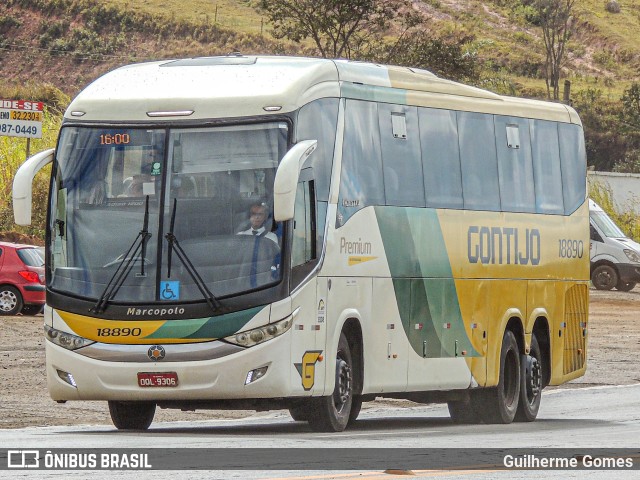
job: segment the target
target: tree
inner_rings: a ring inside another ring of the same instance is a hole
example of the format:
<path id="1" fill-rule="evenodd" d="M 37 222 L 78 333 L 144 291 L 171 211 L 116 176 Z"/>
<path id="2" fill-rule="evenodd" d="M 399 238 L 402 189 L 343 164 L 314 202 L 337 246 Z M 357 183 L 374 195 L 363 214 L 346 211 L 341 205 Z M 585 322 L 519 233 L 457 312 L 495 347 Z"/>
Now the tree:
<path id="1" fill-rule="evenodd" d="M 559 82 L 561 69 L 565 61 L 565 51 L 566 45 L 573 32 L 573 8 L 576 0 L 533 0 L 532 5 L 538 13 L 540 25 L 542 29 L 546 53 L 545 68 L 545 76 L 548 99 L 559 100 Z M 553 88 L 553 97 L 550 93 Z"/>
<path id="2" fill-rule="evenodd" d="M 297 43 L 308 38 L 314 42 L 321 56 L 327 58 L 351 58 L 354 53 L 369 48 L 371 42 L 381 41 L 385 33 L 396 19 L 400 18 L 402 24 L 412 25 L 417 18 L 409 0 L 261 0 L 258 4 L 273 26 L 275 38 L 286 38 Z"/>

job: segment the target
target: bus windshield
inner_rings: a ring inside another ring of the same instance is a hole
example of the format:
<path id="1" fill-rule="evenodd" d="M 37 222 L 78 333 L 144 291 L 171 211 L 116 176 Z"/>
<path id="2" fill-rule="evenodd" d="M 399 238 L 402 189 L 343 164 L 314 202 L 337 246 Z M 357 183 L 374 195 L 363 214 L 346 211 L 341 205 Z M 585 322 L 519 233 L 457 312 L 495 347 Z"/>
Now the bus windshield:
<path id="1" fill-rule="evenodd" d="M 590 217 L 596 224 L 605 236 L 611 238 L 626 238 L 626 236 L 614 222 L 610 218 L 606 213 L 602 212 L 591 212 Z"/>
<path id="2" fill-rule="evenodd" d="M 288 125 L 282 122 L 183 129 L 62 127 L 55 165 L 50 221 L 52 261 L 49 288 L 88 299 L 101 299 L 110 282 L 122 275 L 109 302 L 142 303 L 173 301 L 204 301 L 202 292 L 208 290 L 216 297 L 233 295 L 276 283 L 280 280 L 281 230 L 272 219 L 271 210 L 275 170 L 287 147 Z"/>

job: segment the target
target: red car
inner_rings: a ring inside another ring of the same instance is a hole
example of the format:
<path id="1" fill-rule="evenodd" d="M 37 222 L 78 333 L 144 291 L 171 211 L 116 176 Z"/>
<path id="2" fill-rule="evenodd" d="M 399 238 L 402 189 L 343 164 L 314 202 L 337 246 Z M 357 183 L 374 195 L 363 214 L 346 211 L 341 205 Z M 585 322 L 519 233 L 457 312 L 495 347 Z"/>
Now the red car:
<path id="1" fill-rule="evenodd" d="M 0 242 L 0 315 L 14 315 L 20 312 L 27 315 L 33 315 L 41 311 L 45 302 L 45 272 L 43 259 L 36 246 L 17 244 L 6 242 Z"/>

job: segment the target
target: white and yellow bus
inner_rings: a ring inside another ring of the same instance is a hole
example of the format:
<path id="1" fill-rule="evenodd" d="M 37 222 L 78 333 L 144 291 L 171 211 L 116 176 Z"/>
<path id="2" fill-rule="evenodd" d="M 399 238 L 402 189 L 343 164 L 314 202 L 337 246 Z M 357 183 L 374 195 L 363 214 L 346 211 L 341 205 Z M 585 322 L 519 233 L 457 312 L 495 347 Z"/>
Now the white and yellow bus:
<path id="1" fill-rule="evenodd" d="M 157 407 L 188 409 L 289 409 L 294 419 L 307 421 L 315 431 L 340 431 L 356 420 L 363 401 L 385 396 L 423 402 L 447 402 L 453 421 L 499 423 L 535 420 L 544 386 L 564 383 L 585 373 L 589 274 L 589 213 L 586 198 L 586 157 L 581 123 L 575 111 L 565 105 L 506 97 L 439 78 L 424 70 L 336 60 L 234 55 L 147 63 L 120 68 L 99 78 L 76 97 L 66 112 L 56 149 L 35 155 L 16 174 L 13 196 L 17 224 L 30 223 L 32 178 L 41 167 L 53 161 L 47 233 L 46 373 L 53 400 L 106 400 L 117 429 L 147 429 Z"/>

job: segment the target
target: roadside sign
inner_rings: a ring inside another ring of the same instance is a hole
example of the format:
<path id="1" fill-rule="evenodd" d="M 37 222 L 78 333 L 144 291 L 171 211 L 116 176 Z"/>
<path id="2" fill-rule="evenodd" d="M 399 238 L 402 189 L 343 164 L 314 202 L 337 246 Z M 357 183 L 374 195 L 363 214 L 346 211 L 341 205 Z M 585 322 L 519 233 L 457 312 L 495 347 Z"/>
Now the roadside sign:
<path id="1" fill-rule="evenodd" d="M 42 130 L 43 112 L 44 104 L 41 102 L 36 102 L 25 100 L 8 100 L 0 99 L 0 136 L 7 136 L 27 138 L 42 138 Z"/>

